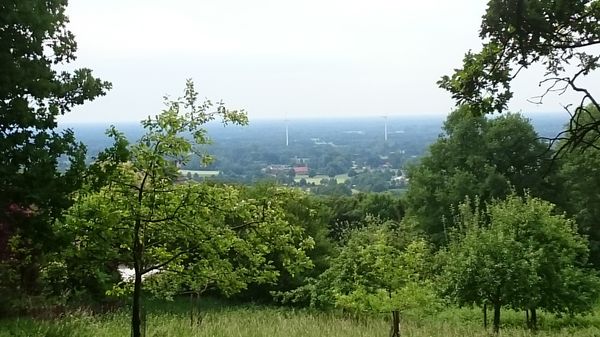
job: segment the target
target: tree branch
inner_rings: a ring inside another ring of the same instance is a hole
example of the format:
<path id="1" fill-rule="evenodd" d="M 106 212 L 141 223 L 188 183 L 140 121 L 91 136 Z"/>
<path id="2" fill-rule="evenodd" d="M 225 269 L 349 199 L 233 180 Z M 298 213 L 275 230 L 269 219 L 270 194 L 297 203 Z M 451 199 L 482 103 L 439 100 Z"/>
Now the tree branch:
<path id="1" fill-rule="evenodd" d="M 151 266 L 144 269 L 142 269 L 141 274 L 143 275 L 153 270 L 161 269 L 174 261 L 181 256 L 190 252 L 197 248 L 198 247 L 194 247 L 187 249 L 188 250 L 181 251 L 165 261 L 156 265 Z"/>

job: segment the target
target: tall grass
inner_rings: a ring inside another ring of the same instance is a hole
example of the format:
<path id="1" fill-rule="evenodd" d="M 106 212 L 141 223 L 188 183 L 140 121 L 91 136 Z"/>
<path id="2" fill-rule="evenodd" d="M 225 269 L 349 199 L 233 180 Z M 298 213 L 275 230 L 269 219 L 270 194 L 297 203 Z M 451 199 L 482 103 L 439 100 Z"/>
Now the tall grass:
<path id="1" fill-rule="evenodd" d="M 186 337 L 190 336 L 223 337 L 282 337 L 315 336 L 340 337 L 364 336 L 375 337 L 388 335 L 388 323 L 384 317 L 363 317 L 358 319 L 337 313 L 327 313 L 304 310 L 248 305 L 235 305 L 210 302 L 203 302 L 203 320 L 199 326 L 191 327 L 187 303 L 182 301 L 168 303 L 148 302 L 147 337 Z M 75 312 L 56 320 L 36 320 L 28 318 L 13 319 L 0 321 L 0 336 L 45 337 L 91 336 L 106 337 L 119 336 L 130 337 L 128 312 L 124 309 L 111 313 L 93 315 L 83 312 Z M 403 336 L 424 337 L 440 336 L 445 337 L 470 337 L 489 336 L 490 332 L 483 329 L 481 322 L 481 311 L 473 309 L 448 309 L 437 314 L 428 316 L 411 313 L 405 315 L 402 324 Z M 524 314 L 515 312 L 503 312 L 503 328 L 500 335 L 510 337 L 533 336 L 540 337 L 553 336 L 600 337 L 600 310 L 593 315 L 585 317 L 557 319 L 551 316 L 542 315 L 540 321 L 541 325 L 538 333 L 533 333 L 524 328 Z"/>

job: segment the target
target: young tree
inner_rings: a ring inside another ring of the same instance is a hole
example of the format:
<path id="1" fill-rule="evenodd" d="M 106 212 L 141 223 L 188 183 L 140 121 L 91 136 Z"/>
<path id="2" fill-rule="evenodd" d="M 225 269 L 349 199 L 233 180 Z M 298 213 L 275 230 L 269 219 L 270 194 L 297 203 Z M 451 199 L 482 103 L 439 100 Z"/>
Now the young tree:
<path id="1" fill-rule="evenodd" d="M 29 293 L 38 291 L 38 266 L 44 253 L 57 249 L 52 238 L 51 224 L 69 204 L 69 194 L 78 188 L 84 164 L 85 148 L 76 142 L 72 130 L 57 131 L 57 117 L 68 112 L 73 108 L 104 94 L 111 84 L 93 77 L 90 69 L 78 69 L 71 72 L 55 69 L 75 60 L 76 43 L 73 35 L 67 28 L 68 19 L 64 13 L 68 1 L 60 0 L 44 1 L 40 0 L 24 1 L 11 0 L 0 3 L 0 117 L 0 263 L 6 271 L 3 276 L 16 272 L 15 283 L 6 284 L 0 279 L 0 289 L 4 287 L 9 291 L 5 294 L 13 296 L 15 291 Z"/>
<path id="2" fill-rule="evenodd" d="M 558 313 L 578 313 L 590 311 L 598 294 L 598 278 L 589 270 L 584 269 L 588 253 L 585 239 L 578 235 L 573 222 L 560 215 L 553 215 L 553 205 L 540 199 L 511 195 L 505 200 L 494 200 L 487 208 L 486 213 L 472 207 L 469 200 L 459 206 L 459 213 L 456 219 L 457 229 L 453 232 L 449 246 L 439 254 L 444 263 L 440 284 L 445 293 L 462 305 L 492 305 L 494 311 L 493 330 L 497 333 L 500 327 L 500 310 L 504 306 L 531 311 L 534 319 L 536 308 Z"/>
<path id="3" fill-rule="evenodd" d="M 500 325 L 500 307 L 511 303 L 513 291 L 521 285 L 529 282 L 527 278 L 533 274 L 532 269 L 524 257 L 517 241 L 511 236 L 502 235 L 500 229 L 496 227 L 487 228 L 484 223 L 486 217 L 477 209 L 471 209 L 471 204 L 468 200 L 459 206 L 458 229 L 453 233 L 450 243 L 446 249 L 440 252 L 444 264 L 440 284 L 443 293 L 461 305 L 481 305 L 491 304 L 494 312 L 493 325 L 494 332 L 498 333 Z"/>
<path id="4" fill-rule="evenodd" d="M 522 247 L 530 265 L 534 267 L 534 277 L 523 287 L 524 291 L 516 296 L 514 307 L 525 310 L 529 310 L 531 314 L 531 327 L 536 328 L 536 309 L 541 308 L 548 312 L 573 314 L 591 311 L 598 297 L 600 284 L 595 272 L 587 267 L 589 251 L 587 239 L 577 233 L 577 227 L 575 223 L 563 215 L 557 215 L 553 204 L 530 196 L 520 197 L 512 195 L 501 202 L 494 203 L 489 210 L 490 221 L 492 225 L 500 228 L 505 232 L 514 231 L 516 240 L 522 243 Z"/>
<path id="5" fill-rule="evenodd" d="M 581 94 L 581 101 L 575 105 L 575 112 L 588 110 L 587 103 L 599 110 L 600 105 L 592 89 L 582 87 L 580 80 L 598 68 L 600 55 L 588 47 L 600 44 L 600 32 L 597 28 L 600 20 L 600 0 L 575 0 L 571 1 L 557 0 L 490 0 L 481 24 L 480 37 L 485 41 L 480 52 L 476 53 L 469 52 L 465 55 L 462 68 L 458 69 L 450 76 L 444 76 L 438 83 L 440 87 L 448 90 L 459 105 L 468 105 L 472 108 L 466 112 L 477 115 L 504 111 L 513 95 L 510 85 L 513 79 L 518 76 L 522 69 L 540 64 L 546 71 L 544 76 L 538 83 L 546 90 L 533 100 L 541 102 L 548 93 L 563 93 L 570 90 Z M 561 149 L 580 147 L 586 148 L 590 145 L 584 141 L 587 134 L 598 136 L 599 119 L 584 121 L 578 119 L 575 114 L 571 113 L 571 119 L 569 125 L 567 142 L 562 143 Z M 565 133 L 556 137 L 561 138 Z"/>
<path id="6" fill-rule="evenodd" d="M 317 291 L 330 294 L 321 297 L 329 296 L 336 306 L 352 310 L 356 312 L 387 312 L 392 314 L 390 337 L 400 337 L 400 315 L 402 311 L 412 308 L 430 305 L 435 302 L 435 298 L 431 283 L 426 279 L 429 275 L 429 251 L 427 243 L 421 239 L 408 241 L 400 236 L 396 231 L 385 224 L 377 224 L 376 220 L 366 220 L 370 222 L 375 222 L 363 228 L 350 232 L 347 243 L 343 246 L 338 256 L 332 260 L 331 266 L 322 276 L 322 283 L 326 283 L 325 288 Z"/>
<path id="7" fill-rule="evenodd" d="M 101 260 L 123 262 L 132 265 L 134 269 L 131 324 L 133 337 L 139 337 L 142 331 L 141 300 L 144 275 L 160 271 L 153 283 L 160 285 L 160 292 L 169 295 L 184 287 L 196 293 L 212 287 L 229 294 L 239 291 L 249 283 L 273 281 L 279 275 L 271 259 L 272 255 L 281 255 L 282 266 L 293 272 L 309 266 L 310 262 L 304 251 L 312 246 L 312 239 L 303 235 L 302 229 L 286 222 L 283 211 L 283 199 L 278 196 L 288 192 L 274 188 L 261 198 L 245 199 L 242 190 L 233 187 L 178 181 L 179 173 L 178 165 L 188 163 L 194 150 L 193 144 L 205 144 L 207 140 L 205 130 L 200 126 L 220 116 L 224 123 L 247 124 L 245 112 L 229 111 L 219 102 L 214 112 L 210 111 L 213 105 L 209 100 L 199 104 L 192 82 L 188 81 L 183 99 L 168 102 L 166 109 L 159 115 L 141 122 L 146 132 L 138 142 L 127 147 L 122 135 L 113 130 L 111 134 L 116 138 L 116 146 L 95 165 L 95 170 L 101 173 L 95 187 L 80 192 L 74 205 L 67 213 L 62 229 L 71 233 L 75 251 L 104 251 L 97 258 Z M 190 133 L 194 141 L 188 139 Z"/>

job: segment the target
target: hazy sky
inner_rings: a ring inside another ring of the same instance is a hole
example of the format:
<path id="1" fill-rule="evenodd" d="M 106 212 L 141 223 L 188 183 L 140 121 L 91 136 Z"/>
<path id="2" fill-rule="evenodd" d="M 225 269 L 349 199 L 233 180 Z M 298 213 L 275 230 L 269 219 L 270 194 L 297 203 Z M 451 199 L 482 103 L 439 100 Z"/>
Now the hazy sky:
<path id="1" fill-rule="evenodd" d="M 161 110 L 163 95 L 180 96 L 186 78 L 193 78 L 200 95 L 216 100 L 222 99 L 229 107 L 247 109 L 250 118 L 288 118 L 398 115 L 409 114 L 447 114 L 454 106 L 448 94 L 437 87 L 436 80 L 460 66 L 463 55 L 469 49 L 479 50 L 478 31 L 486 0 L 420 1 L 380 0 L 307 0 L 299 1 L 277 0 L 106 0 L 102 1 L 70 0 L 69 4 L 70 28 L 75 35 L 79 48 L 75 67 L 91 67 L 97 75 L 113 83 L 113 88 L 107 95 L 68 114 L 61 120 L 69 122 L 111 122 L 136 121 Z M 526 111 L 560 111 L 560 103 L 571 103 L 571 97 L 554 98 L 542 107 L 527 103 L 526 99 L 540 93 L 537 83 L 538 71 L 525 72 L 514 87 L 519 93 L 513 101 L 512 109 Z"/>

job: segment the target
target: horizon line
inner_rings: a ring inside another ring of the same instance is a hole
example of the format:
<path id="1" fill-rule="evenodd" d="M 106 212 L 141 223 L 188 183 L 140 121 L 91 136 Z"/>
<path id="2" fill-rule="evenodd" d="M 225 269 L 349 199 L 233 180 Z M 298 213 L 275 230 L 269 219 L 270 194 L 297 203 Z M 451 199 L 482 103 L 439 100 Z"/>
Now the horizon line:
<path id="1" fill-rule="evenodd" d="M 378 119 L 382 117 L 379 115 L 351 115 L 329 116 L 310 115 L 296 116 L 288 116 L 285 118 L 269 115 L 271 116 L 263 116 L 249 117 L 250 124 L 254 121 L 278 121 L 309 120 L 339 120 L 362 119 Z M 107 121 L 90 120 L 90 121 L 77 120 L 73 121 L 58 121 L 59 126 L 62 125 L 81 125 L 102 124 L 109 125 L 113 124 L 117 125 L 134 124 L 138 124 L 143 120 L 129 120 Z M 393 114 L 385 114 L 389 118 L 395 119 L 398 118 L 413 118 L 417 117 L 432 118 L 443 118 L 447 117 L 449 113 L 443 114 L 433 112 L 429 113 L 415 113 Z M 519 113 L 527 117 L 531 117 L 534 115 L 555 115 L 553 116 L 563 115 L 565 111 L 530 111 L 526 112 L 520 111 L 518 112 L 508 112 L 511 113 Z M 501 115 L 506 113 L 494 113 L 488 115 L 492 117 Z M 217 120 L 206 123 L 208 124 L 221 123 Z"/>

